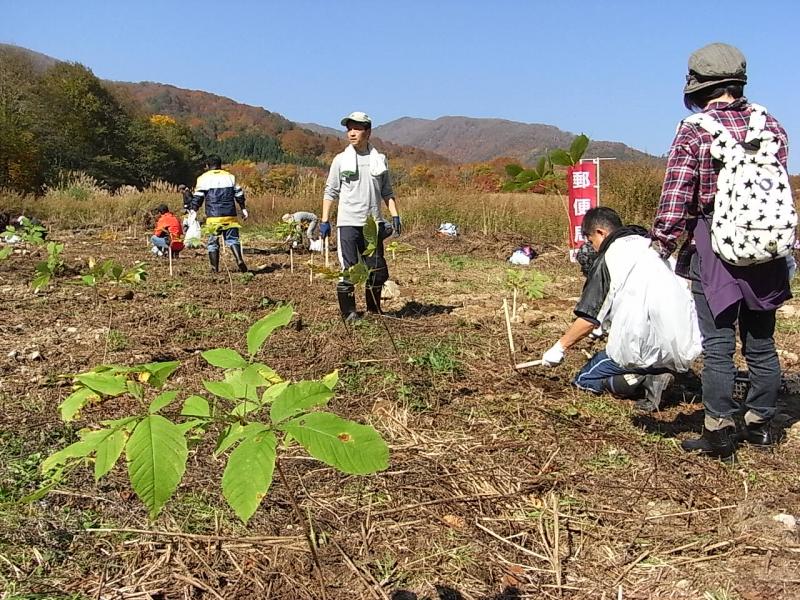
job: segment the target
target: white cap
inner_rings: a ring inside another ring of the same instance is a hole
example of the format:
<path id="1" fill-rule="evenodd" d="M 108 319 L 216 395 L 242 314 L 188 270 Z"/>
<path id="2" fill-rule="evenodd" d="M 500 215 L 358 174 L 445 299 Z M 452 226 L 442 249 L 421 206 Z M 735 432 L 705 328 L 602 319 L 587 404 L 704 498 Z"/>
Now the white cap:
<path id="1" fill-rule="evenodd" d="M 351 113 L 345 117 L 341 121 L 341 125 L 346 126 L 348 121 L 351 121 L 371 125 L 371 120 L 369 116 L 364 112 L 356 111 Z"/>

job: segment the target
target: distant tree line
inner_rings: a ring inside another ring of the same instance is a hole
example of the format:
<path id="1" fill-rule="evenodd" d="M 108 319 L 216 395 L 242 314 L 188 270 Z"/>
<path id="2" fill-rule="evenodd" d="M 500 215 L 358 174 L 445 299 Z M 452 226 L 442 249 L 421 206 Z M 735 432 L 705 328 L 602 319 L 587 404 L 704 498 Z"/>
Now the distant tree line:
<path id="1" fill-rule="evenodd" d="M 312 154 L 304 156 L 283 147 L 279 138 L 259 133 L 244 133 L 215 139 L 170 116 L 147 114 L 140 105 L 112 86 L 107 86 L 87 68 L 80 64 L 59 62 L 45 69 L 34 64 L 28 55 L 0 49 L 0 188 L 37 193 L 56 184 L 63 173 L 73 171 L 85 172 L 112 190 L 124 185 L 143 187 L 156 180 L 178 183 L 192 183 L 198 174 L 204 154 L 219 154 L 226 163 L 244 159 L 262 162 L 317 166 L 322 163 Z"/>

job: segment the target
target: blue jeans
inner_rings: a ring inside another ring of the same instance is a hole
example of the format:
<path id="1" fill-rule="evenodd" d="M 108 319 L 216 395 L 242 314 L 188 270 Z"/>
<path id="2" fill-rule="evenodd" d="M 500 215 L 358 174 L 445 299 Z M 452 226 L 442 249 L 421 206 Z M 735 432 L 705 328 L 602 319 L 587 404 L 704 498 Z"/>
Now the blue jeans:
<path id="1" fill-rule="evenodd" d="M 164 252 L 167 252 L 169 245 L 168 240 L 169 239 L 153 235 L 151 238 L 151 242 L 155 247 Z"/>
<path id="2" fill-rule="evenodd" d="M 737 371 L 733 360 L 736 344 L 736 327 L 738 322 L 742 351 L 748 366 L 750 385 L 745 402 L 747 413 L 745 417 L 748 422 L 759 422 L 771 419 L 776 413 L 777 399 L 781 384 L 781 371 L 773 337 L 776 319 L 775 311 L 752 311 L 741 300 L 725 310 L 715 318 L 710 309 L 699 279 L 699 261 L 696 253 L 691 259 L 690 274 L 700 330 L 703 340 L 703 368 L 701 376 L 703 402 L 707 418 L 730 420 L 744 409 L 733 402 L 734 379 Z"/>
<path id="3" fill-rule="evenodd" d="M 219 233 L 223 238 L 225 244 L 229 247 L 240 246 L 239 229 L 235 227 L 223 230 Z M 207 245 L 207 249 L 209 253 L 212 252 L 219 251 L 219 236 L 214 234 L 208 236 Z"/>
<path id="4" fill-rule="evenodd" d="M 627 390 L 615 389 L 614 382 L 615 377 L 628 374 L 639 375 L 660 374 L 670 371 L 661 367 L 655 368 L 643 368 L 637 369 L 623 368 L 607 355 L 606 351 L 604 350 L 595 354 L 582 368 L 578 373 L 572 383 L 580 389 L 598 394 L 608 392 L 620 396 L 628 395 Z"/>

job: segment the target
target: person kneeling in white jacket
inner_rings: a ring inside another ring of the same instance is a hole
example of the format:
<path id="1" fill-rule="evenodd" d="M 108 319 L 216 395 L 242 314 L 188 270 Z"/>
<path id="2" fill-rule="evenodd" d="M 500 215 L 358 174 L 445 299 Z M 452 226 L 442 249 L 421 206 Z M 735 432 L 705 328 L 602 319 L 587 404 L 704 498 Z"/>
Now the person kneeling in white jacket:
<path id="1" fill-rule="evenodd" d="M 646 230 L 637 226 L 623 226 L 618 213 L 607 207 L 598 207 L 587 212 L 583 221 L 583 235 L 598 253 L 589 271 L 580 299 L 574 310 L 577 318 L 565 333 L 542 357 L 543 366 L 555 366 L 563 360 L 565 351 L 600 327 L 609 334 L 606 350 L 597 353 L 585 364 L 572 382 L 578 388 L 595 393 L 609 392 L 617 396 L 629 398 L 639 396 L 644 388 L 644 397 L 637 402 L 637 408 L 648 411 L 658 410 L 662 394 L 674 378 L 672 373 L 688 371 L 693 360 L 701 353 L 701 341 L 693 299 L 685 284 L 650 246 Z"/>

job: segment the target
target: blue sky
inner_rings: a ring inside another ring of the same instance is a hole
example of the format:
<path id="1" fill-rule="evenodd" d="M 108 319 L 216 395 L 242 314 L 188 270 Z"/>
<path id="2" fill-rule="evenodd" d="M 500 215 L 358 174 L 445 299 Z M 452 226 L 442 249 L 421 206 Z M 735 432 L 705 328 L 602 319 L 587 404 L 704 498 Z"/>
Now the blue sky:
<path id="1" fill-rule="evenodd" d="M 378 125 L 403 116 L 434 118 L 449 114 L 551 124 L 596 139 L 617 140 L 654 154 L 666 153 L 678 121 L 687 114 L 682 104 L 682 88 L 688 55 L 698 47 L 718 40 L 737 45 L 748 57 L 748 98 L 766 106 L 784 125 L 792 140 L 800 139 L 800 85 L 795 66 L 800 3 L 788 0 L 755 2 L 729 0 L 722 15 L 719 3 L 677 0 L 666 2 L 622 0 L 568 2 L 528 0 L 413 0 L 354 3 L 334 0 L 239 2 L 152 2 L 0 0 L 0 41 L 19 45 L 62 59 L 83 63 L 103 78 L 126 81 L 156 81 L 215 93 L 283 114 L 291 120 L 337 126 L 340 117 L 354 109 L 367 111 Z M 790 158 L 790 172 L 800 172 L 799 150 Z"/>

